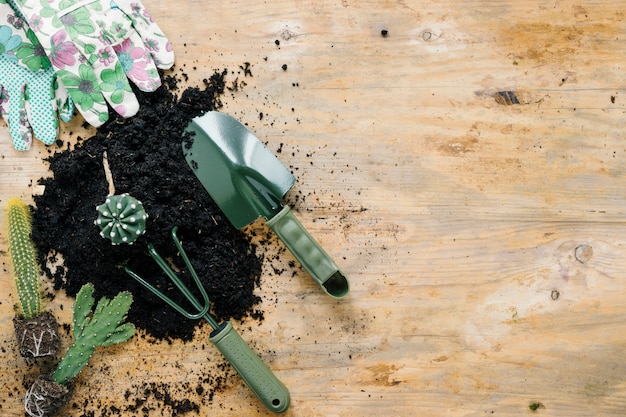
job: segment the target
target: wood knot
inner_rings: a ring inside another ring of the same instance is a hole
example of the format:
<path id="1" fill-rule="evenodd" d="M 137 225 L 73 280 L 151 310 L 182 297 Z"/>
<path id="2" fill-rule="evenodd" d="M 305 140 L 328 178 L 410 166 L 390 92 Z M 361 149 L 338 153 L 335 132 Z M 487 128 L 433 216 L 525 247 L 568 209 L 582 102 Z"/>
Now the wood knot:
<path id="1" fill-rule="evenodd" d="M 580 262 L 584 264 L 585 263 L 589 261 L 593 255 L 593 249 L 590 245 L 584 244 L 580 245 L 575 248 L 575 258 Z"/>

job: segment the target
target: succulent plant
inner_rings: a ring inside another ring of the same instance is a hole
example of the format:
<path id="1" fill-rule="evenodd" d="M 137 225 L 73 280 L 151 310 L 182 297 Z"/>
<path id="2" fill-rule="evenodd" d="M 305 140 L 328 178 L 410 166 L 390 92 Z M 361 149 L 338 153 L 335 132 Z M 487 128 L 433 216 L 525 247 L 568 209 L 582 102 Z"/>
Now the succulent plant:
<path id="1" fill-rule="evenodd" d="M 141 202 L 127 193 L 119 195 L 112 195 L 107 197 L 104 203 L 96 207 L 98 214 L 97 218 L 94 223 L 101 229 L 100 235 L 105 238 L 109 238 L 114 246 L 123 243 L 131 244 L 138 238 L 145 233 L 146 225 L 147 215 Z"/>
<path id="2" fill-rule="evenodd" d="M 108 346 L 126 341 L 134 335 L 136 329 L 132 323 L 124 323 L 128 311 L 132 302 L 132 295 L 126 291 L 118 294 L 111 300 L 104 297 L 100 299 L 97 305 L 93 311 L 94 299 L 93 294 L 95 290 L 93 284 L 86 284 L 79 290 L 74 304 L 72 325 L 74 341 L 51 375 L 42 375 L 36 380 L 26 393 L 24 400 L 25 410 L 29 416 L 38 417 L 51 416 L 72 396 L 66 385 L 79 373 L 88 362 L 97 347 L 102 346 Z"/>
<path id="3" fill-rule="evenodd" d="M 40 270 L 31 236 L 32 229 L 30 208 L 18 198 L 13 198 L 8 201 L 6 212 L 7 216 L 8 232 L 9 258 L 13 277 L 16 285 L 18 302 L 16 304 L 17 313 L 13 320 L 16 337 L 20 354 L 28 362 L 36 358 L 51 356 L 56 356 L 60 346 L 60 342 L 58 334 L 58 324 L 54 315 L 44 310 L 42 291 L 40 280 Z"/>
<path id="4" fill-rule="evenodd" d="M 132 295 L 128 292 L 121 292 L 111 300 L 105 297 L 101 298 L 93 312 L 94 299 L 93 294 L 95 290 L 93 284 L 85 284 L 77 294 L 73 309 L 73 318 L 72 322 L 74 342 L 59 363 L 52 377 L 57 383 L 65 384 L 76 376 L 86 364 L 98 346 L 107 346 L 123 342 L 134 336 L 135 328 L 132 323 L 124 323 L 127 314 L 132 302 Z"/>
<path id="5" fill-rule="evenodd" d="M 42 291 L 40 281 L 40 271 L 33 242 L 30 237 L 32 230 L 31 216 L 29 207 L 17 198 L 11 198 L 7 205 L 9 256 L 19 298 L 18 311 L 24 318 L 28 320 L 40 315 L 43 311 Z"/>

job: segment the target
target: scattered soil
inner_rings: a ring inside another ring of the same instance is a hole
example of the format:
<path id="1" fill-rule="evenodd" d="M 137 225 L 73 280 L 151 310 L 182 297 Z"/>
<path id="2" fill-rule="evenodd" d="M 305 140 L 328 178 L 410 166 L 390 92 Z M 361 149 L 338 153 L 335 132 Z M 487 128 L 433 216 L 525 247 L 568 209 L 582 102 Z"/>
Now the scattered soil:
<path id="1" fill-rule="evenodd" d="M 162 256 L 179 269 L 182 280 L 189 280 L 189 274 L 178 255 L 170 234 L 173 227 L 178 226 L 178 235 L 211 300 L 213 314 L 219 320 L 251 318 L 261 321 L 264 314 L 257 308 L 260 298 L 253 293 L 260 280 L 262 258 L 246 235 L 231 225 L 190 170 L 182 154 L 182 141 L 190 138 L 184 130 L 192 118 L 221 106 L 220 97 L 224 92 L 226 71 L 214 73 L 202 88 L 190 87 L 181 92 L 175 75 L 165 75 L 163 86 L 153 93 L 136 92 L 141 107 L 137 115 L 129 119 L 117 118 L 100 127 L 94 137 L 80 141 L 74 148 L 55 153 L 48 160 L 53 177 L 38 180 L 45 188 L 44 194 L 34 197 L 33 222 L 33 238 L 45 273 L 54 283 L 55 290 L 62 290 L 74 297 L 83 284 L 90 282 L 96 286 L 96 299 L 105 296 L 111 298 L 124 289 L 131 291 L 135 298 L 127 319 L 156 339 L 176 338 L 191 340 L 196 322 L 184 317 L 142 287 L 124 272 L 125 265 L 152 283 L 185 308 L 192 309 L 148 254 L 148 243 L 152 244 Z M 142 202 L 148 215 L 146 233 L 131 245 L 112 246 L 110 240 L 100 237 L 98 227 L 93 224 L 97 214 L 96 206 L 102 203 L 109 192 L 103 162 L 103 152 L 106 152 L 116 194 L 128 193 Z"/>
<path id="2" fill-rule="evenodd" d="M 182 155 L 183 132 L 192 117 L 221 107 L 220 98 L 226 89 L 236 92 L 247 83 L 236 79 L 229 87 L 225 86 L 226 71 L 216 73 L 205 81 L 202 88 L 179 88 L 179 83 L 188 79 L 181 70 L 180 78 L 174 75 L 165 76 L 163 86 L 156 92 L 147 94 L 135 91 L 141 106 L 138 114 L 130 119 L 117 118 L 99 128 L 95 136 L 86 140 L 79 138 L 77 146 L 55 153 L 49 159 L 51 177 L 38 180 L 46 188 L 43 195 L 34 196 L 33 219 L 33 236 L 44 272 L 54 285 L 55 290 L 62 290 L 73 297 L 84 284 L 90 282 L 96 286 L 96 298 L 115 296 L 119 291 L 130 290 L 135 298 L 127 319 L 154 338 L 155 343 L 172 339 L 191 340 L 198 322 L 184 318 L 125 274 L 123 266 L 129 267 L 186 307 L 190 308 L 148 254 L 148 243 L 152 243 L 162 256 L 179 269 L 181 277 L 188 282 L 190 277 L 169 235 L 173 226 L 177 226 L 185 249 L 212 301 L 212 313 L 218 320 L 241 319 L 263 320 L 259 297 L 253 293 L 259 283 L 263 259 L 245 234 L 233 228 L 192 173 Z M 102 403 L 96 392 L 67 405 L 82 416 L 147 415 L 196 415 L 202 406 L 232 407 L 221 402 L 218 392 L 243 384 L 230 364 L 224 361 L 212 363 L 183 382 L 149 381 L 139 380 L 125 388 L 124 397 L 114 405 Z M 99 228 L 92 223 L 97 215 L 96 206 L 102 203 L 109 192 L 103 162 L 105 151 L 117 194 L 128 193 L 141 200 L 149 216 L 145 234 L 132 245 L 111 246 L 110 241 L 99 236 Z M 275 275 L 296 274 L 297 265 L 291 260 L 287 265 L 279 259 L 286 249 L 278 244 L 267 260 Z M 286 195 L 286 202 L 295 209 L 308 197 L 317 199 L 314 191 L 308 194 L 298 191 Z M 297 145 L 281 143 L 276 152 L 296 154 L 301 151 Z M 273 245 L 276 236 L 270 233 L 255 239 L 260 246 Z M 258 118 L 269 125 L 279 124 L 275 117 L 265 109 Z M 32 383 L 35 375 L 33 370 L 22 376 L 24 389 Z M 251 65 L 247 62 L 239 68 L 245 77 L 252 77 Z M 107 376 L 107 364 L 94 371 Z M 295 176 L 303 173 L 298 166 L 290 166 Z M 72 332 L 67 323 L 60 328 L 68 335 Z M 346 165 L 345 170 L 354 176 L 356 168 Z M 14 388 L 14 395 L 22 395 L 22 388 Z M 260 101 L 271 109 L 278 104 Z M 350 212 L 365 211 L 362 206 Z"/>

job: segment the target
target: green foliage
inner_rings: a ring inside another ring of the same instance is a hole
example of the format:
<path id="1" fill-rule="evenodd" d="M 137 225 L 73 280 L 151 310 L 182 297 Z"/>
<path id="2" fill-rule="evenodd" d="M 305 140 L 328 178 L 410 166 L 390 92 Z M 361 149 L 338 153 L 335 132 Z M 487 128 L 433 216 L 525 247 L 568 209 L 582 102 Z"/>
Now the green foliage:
<path id="1" fill-rule="evenodd" d="M 135 329 L 134 325 L 130 323 L 124 323 L 128 311 L 132 303 L 132 295 L 127 292 L 121 292 L 111 300 L 105 297 L 101 298 L 93 312 L 94 299 L 93 294 L 95 290 L 93 284 L 85 284 L 76 296 L 73 313 L 73 330 L 74 342 L 60 362 L 52 376 L 54 381 L 64 385 L 76 376 L 88 362 L 97 346 L 108 346 L 126 341 L 134 335 Z"/>
<path id="2" fill-rule="evenodd" d="M 42 294 L 40 284 L 40 271 L 36 256 L 34 245 L 31 239 L 32 228 L 30 211 L 29 207 L 17 198 L 11 198 L 7 205 L 8 229 L 9 257 L 18 293 L 18 311 L 25 319 L 29 320 L 41 314 L 43 310 Z"/>
<path id="3" fill-rule="evenodd" d="M 145 233 L 147 216 L 142 203 L 126 193 L 125 194 L 108 196 L 103 204 L 97 206 L 98 216 L 94 223 L 101 229 L 100 235 L 111 240 L 114 245 L 124 243 L 131 244 L 138 238 Z"/>

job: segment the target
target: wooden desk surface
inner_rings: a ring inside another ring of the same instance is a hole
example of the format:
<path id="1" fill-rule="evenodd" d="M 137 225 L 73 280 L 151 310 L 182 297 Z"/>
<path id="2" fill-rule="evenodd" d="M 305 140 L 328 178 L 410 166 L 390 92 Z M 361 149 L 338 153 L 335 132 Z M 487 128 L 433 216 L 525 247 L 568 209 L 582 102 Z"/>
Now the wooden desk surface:
<path id="1" fill-rule="evenodd" d="M 283 143 L 282 161 L 299 169 L 295 191 L 310 196 L 296 208 L 300 219 L 350 277 L 351 295 L 338 302 L 322 294 L 302 271 L 292 278 L 265 277 L 259 295 L 264 298 L 265 322 L 237 323 L 243 335 L 291 391 L 292 404 L 285 416 L 517 416 L 531 414 L 550 416 L 617 416 L 626 413 L 626 226 L 626 136 L 624 126 L 626 119 L 626 19 L 621 1 L 579 2 L 566 0 L 542 1 L 276 1 L 272 2 L 183 0 L 175 2 L 144 1 L 175 47 L 177 72 L 183 68 L 193 86 L 216 69 L 229 69 L 228 81 L 245 81 L 244 87 L 223 97 L 225 111 L 243 120 L 274 149 Z M 80 376 L 73 400 L 61 416 L 165 416 L 185 414 L 151 394 L 138 409 L 128 404 L 147 387 L 164 383 L 174 401 L 190 400 L 201 408 L 187 415 L 235 416 L 270 415 L 234 375 L 211 401 L 188 387 L 215 371 L 221 359 L 201 328 L 194 342 L 153 344 L 138 336 L 122 345 L 99 350 Z M 4 218 L 0 216 L 0 330 L 3 344 L 0 354 L 0 414 L 23 417 L 23 385 L 35 373 L 17 356 L 12 327 L 14 288 L 7 267 Z M 47 174 L 47 149 L 38 143 L 26 154 L 12 150 L 5 126 L 0 129 L 0 204 L 17 195 L 30 203 L 37 179 Z M 67 324 L 72 302 L 60 294 L 48 306 Z M 78 131 L 80 116 L 63 132 Z M 250 63 L 251 76 L 245 76 L 238 66 Z"/>

